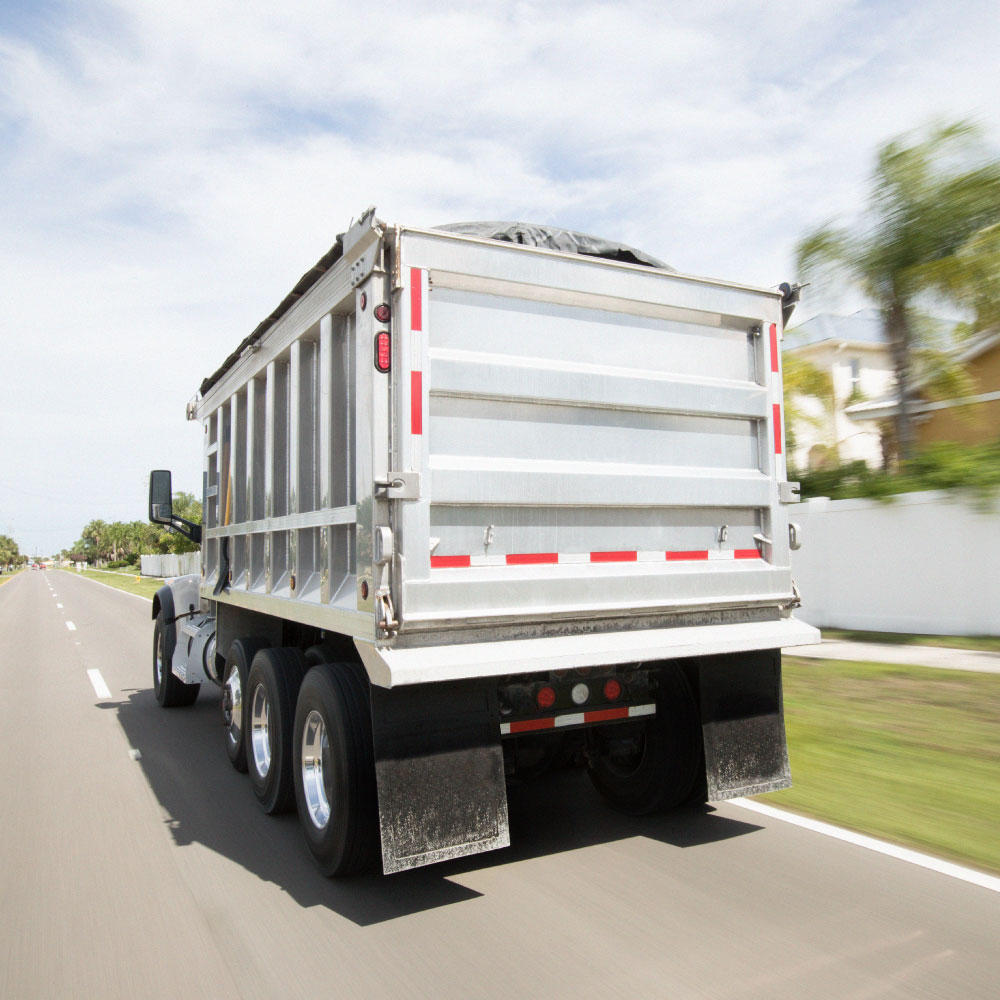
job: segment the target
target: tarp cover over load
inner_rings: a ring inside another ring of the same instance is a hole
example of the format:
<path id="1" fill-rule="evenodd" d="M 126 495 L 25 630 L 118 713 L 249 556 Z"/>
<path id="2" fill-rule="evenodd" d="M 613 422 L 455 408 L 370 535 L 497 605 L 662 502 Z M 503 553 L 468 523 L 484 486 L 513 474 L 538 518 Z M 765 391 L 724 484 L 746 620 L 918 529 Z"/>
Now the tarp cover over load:
<path id="1" fill-rule="evenodd" d="M 673 268 L 649 254 L 621 243 L 582 233 L 554 227 L 518 222 L 483 221 L 458 223 L 436 226 L 436 230 L 481 238 L 513 243 L 643 265 L 671 271 Z"/>

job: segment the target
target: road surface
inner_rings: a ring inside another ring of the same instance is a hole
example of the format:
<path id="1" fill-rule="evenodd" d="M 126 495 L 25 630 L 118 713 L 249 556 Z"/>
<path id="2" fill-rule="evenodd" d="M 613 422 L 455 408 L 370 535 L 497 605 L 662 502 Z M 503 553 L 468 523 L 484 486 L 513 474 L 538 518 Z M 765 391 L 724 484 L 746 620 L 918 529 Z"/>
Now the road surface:
<path id="1" fill-rule="evenodd" d="M 216 691 L 204 691 L 193 709 L 160 710 L 152 695 L 150 603 L 68 573 L 37 570 L 0 583 L 0 730 L 5 760 L 0 776 L 3 827 L 0 857 L 0 996 L 5 998 L 298 997 L 476 998 L 480 997 L 847 998 L 906 997 L 995 998 L 1000 990 L 1000 894 L 729 805 L 654 819 L 629 819 L 607 811 L 579 773 L 561 773 L 510 790 L 512 848 L 389 877 L 328 881 L 313 871 L 294 816 L 263 817 L 244 776 L 232 771 L 224 752 Z"/>

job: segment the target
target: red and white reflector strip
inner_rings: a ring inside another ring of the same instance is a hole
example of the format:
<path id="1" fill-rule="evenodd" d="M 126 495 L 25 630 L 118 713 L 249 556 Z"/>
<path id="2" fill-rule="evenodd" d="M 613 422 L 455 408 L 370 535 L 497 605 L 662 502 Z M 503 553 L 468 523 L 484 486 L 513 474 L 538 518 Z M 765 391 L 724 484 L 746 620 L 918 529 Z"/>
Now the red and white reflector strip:
<path id="1" fill-rule="evenodd" d="M 500 724 L 501 735 L 511 735 L 570 727 L 602 722 L 619 721 L 631 718 L 656 715 L 655 703 L 645 705 L 612 707 L 580 712 L 564 713 L 548 717 L 523 720 Z"/>
<path id="2" fill-rule="evenodd" d="M 748 560 L 762 558 L 757 548 L 750 549 L 673 551 L 606 551 L 586 553 L 518 553 L 483 555 L 431 555 L 430 560 L 431 569 L 436 569 L 512 565 L 557 565 L 591 563 L 680 562 Z"/>
<path id="3" fill-rule="evenodd" d="M 411 267 L 409 271 L 410 315 L 410 324 L 411 334 L 420 334 L 424 331 L 423 282 L 423 271 L 419 268 Z M 410 377 L 410 409 L 411 431 L 412 435 L 422 435 L 423 398 L 422 371 L 417 368 L 411 368 Z M 419 365 L 418 356 L 411 359 L 411 365 Z"/>

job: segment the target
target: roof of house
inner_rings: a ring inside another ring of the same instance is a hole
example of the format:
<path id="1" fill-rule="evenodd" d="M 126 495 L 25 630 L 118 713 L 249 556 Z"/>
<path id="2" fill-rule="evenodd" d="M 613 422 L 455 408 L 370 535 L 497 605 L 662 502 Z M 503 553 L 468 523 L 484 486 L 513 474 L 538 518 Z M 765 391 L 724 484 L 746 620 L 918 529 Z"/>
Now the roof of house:
<path id="1" fill-rule="evenodd" d="M 787 352 L 827 341 L 849 342 L 882 346 L 886 344 L 881 312 L 874 308 L 866 308 L 847 316 L 842 316 L 824 313 L 807 320 L 785 333 L 783 348 Z"/>

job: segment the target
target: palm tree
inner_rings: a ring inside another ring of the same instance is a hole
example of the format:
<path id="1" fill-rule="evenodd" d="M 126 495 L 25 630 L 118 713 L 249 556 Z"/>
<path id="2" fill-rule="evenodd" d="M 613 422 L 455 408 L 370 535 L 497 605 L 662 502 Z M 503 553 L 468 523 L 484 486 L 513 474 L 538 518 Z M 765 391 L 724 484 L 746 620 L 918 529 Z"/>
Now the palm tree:
<path id="1" fill-rule="evenodd" d="M 881 310 L 895 374 L 898 406 L 894 424 L 901 459 L 913 457 L 915 438 L 910 414 L 914 360 L 922 342 L 916 315 L 917 303 L 935 296 L 969 307 L 975 315 L 973 329 L 988 323 L 996 311 L 998 284 L 996 260 L 1000 219 L 1000 161 L 982 154 L 979 130 L 970 123 L 960 123 L 931 128 L 923 138 L 898 137 L 879 150 L 867 210 L 853 231 L 828 224 L 806 235 L 797 246 L 798 267 L 805 276 L 828 276 L 838 270 L 858 285 Z"/>

